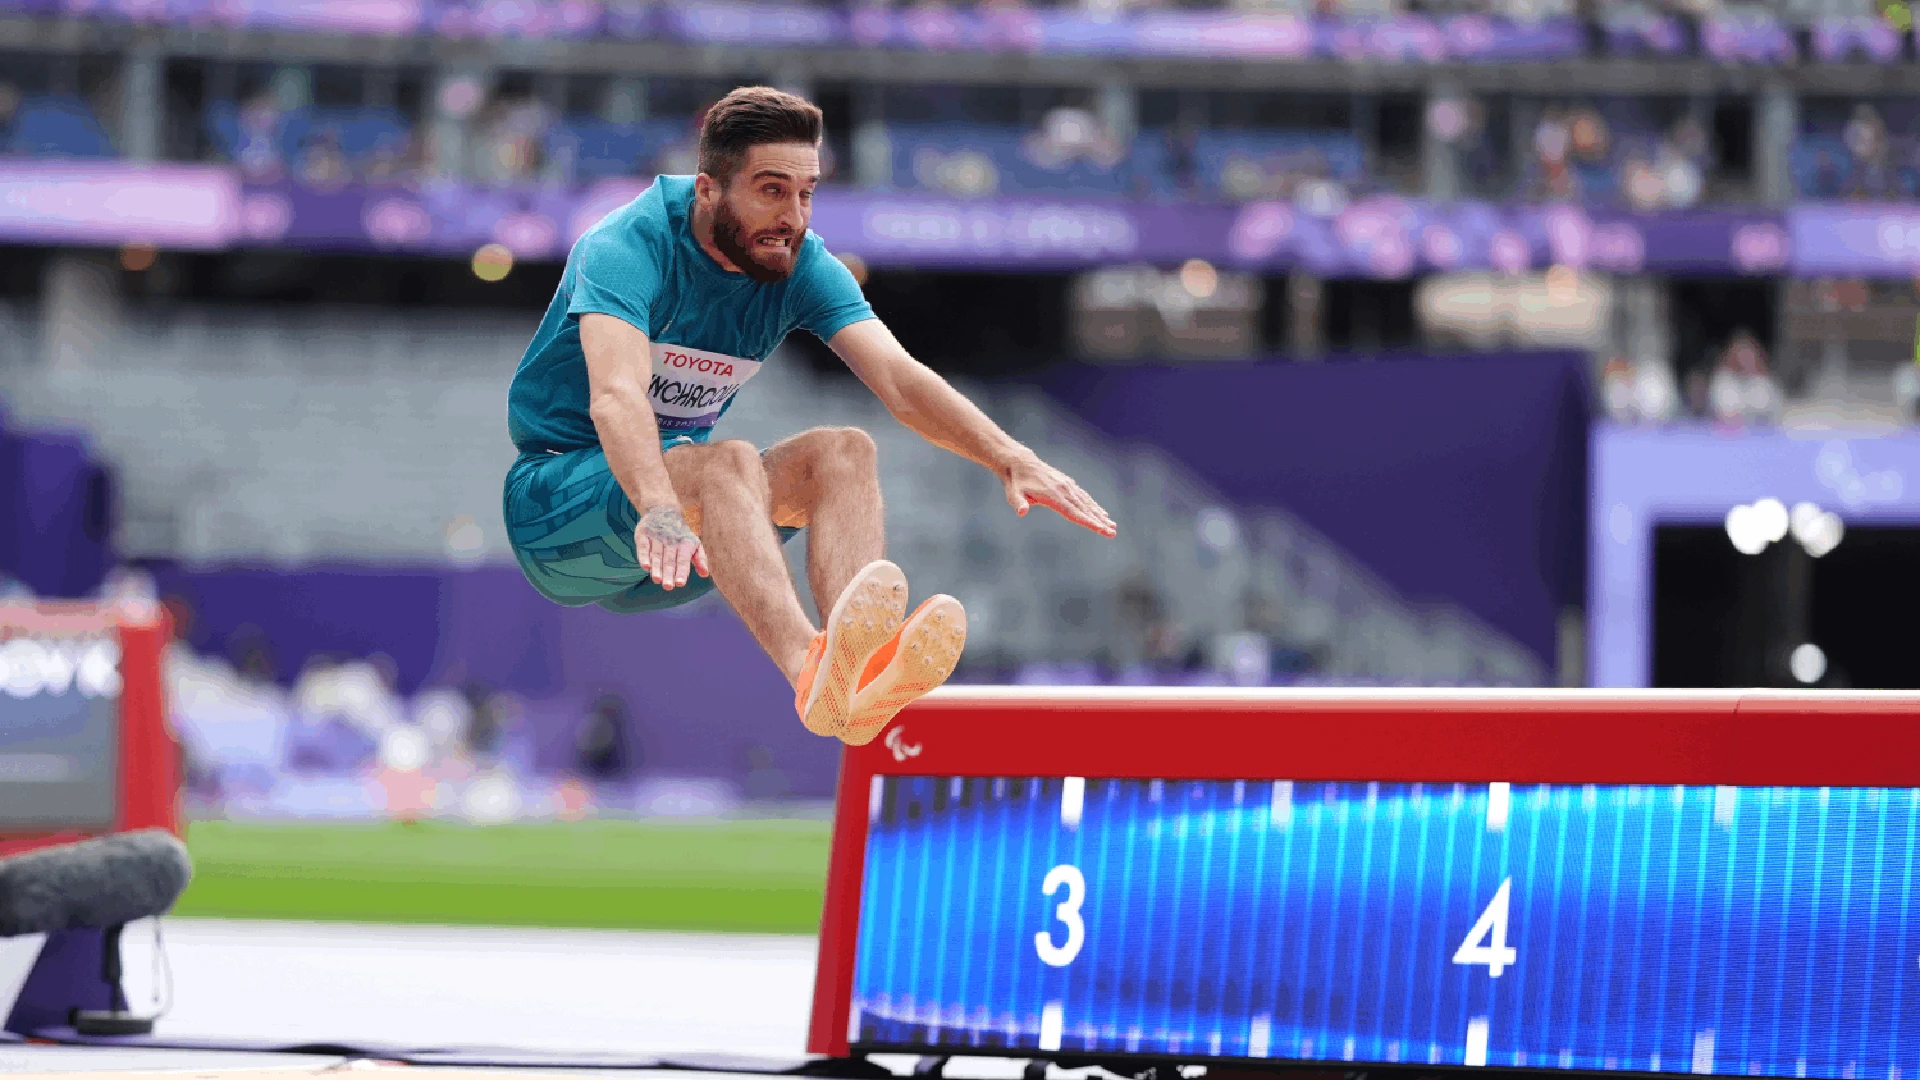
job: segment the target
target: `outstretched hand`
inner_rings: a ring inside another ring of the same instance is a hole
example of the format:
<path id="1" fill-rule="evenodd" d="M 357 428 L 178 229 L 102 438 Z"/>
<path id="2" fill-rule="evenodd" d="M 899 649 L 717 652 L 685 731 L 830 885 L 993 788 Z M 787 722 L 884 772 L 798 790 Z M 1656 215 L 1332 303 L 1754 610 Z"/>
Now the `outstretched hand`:
<path id="1" fill-rule="evenodd" d="M 1109 538 L 1116 535 L 1116 525 L 1106 511 L 1070 477 L 1034 456 L 1012 465 L 1005 478 L 1006 497 L 1018 515 L 1024 516 L 1032 504 L 1048 507 L 1074 523 Z"/>
<path id="2" fill-rule="evenodd" d="M 690 568 L 704 577 L 710 576 L 703 547 L 698 537 L 687 524 L 679 508 L 670 504 L 651 507 L 644 513 L 635 530 L 636 559 L 640 567 L 649 572 L 653 581 L 669 591 L 687 584 Z"/>

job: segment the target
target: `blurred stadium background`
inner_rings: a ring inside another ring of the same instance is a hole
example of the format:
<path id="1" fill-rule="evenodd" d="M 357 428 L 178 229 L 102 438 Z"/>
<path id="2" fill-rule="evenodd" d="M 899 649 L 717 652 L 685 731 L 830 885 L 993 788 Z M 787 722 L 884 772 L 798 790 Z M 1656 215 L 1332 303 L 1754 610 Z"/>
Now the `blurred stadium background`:
<path id="1" fill-rule="evenodd" d="M 974 627 L 961 681 L 1125 685 L 1916 685 L 1920 404 L 1920 74 L 1909 5 L 1891 0 L 1248 0 L 822 4 L 688 0 L 0 0 L 0 478 L 12 509 L 0 556 L 13 598 L 149 596 L 172 610 L 179 637 L 168 671 L 201 872 L 184 910 L 213 914 L 804 931 L 814 928 L 838 748 L 794 724 L 784 685 L 717 597 L 670 615 L 629 619 L 546 604 L 512 566 L 499 518 L 506 385 L 575 236 L 661 173 L 690 172 L 700 110 L 734 85 L 767 82 L 810 95 L 827 112 L 829 169 L 813 221 L 905 343 L 1108 505 L 1123 530 L 1111 544 L 1007 511 L 989 476 L 910 437 L 812 339 L 793 338 L 722 429 L 761 444 L 813 423 L 858 423 L 880 440 L 892 551 L 920 590 L 961 596 Z"/>

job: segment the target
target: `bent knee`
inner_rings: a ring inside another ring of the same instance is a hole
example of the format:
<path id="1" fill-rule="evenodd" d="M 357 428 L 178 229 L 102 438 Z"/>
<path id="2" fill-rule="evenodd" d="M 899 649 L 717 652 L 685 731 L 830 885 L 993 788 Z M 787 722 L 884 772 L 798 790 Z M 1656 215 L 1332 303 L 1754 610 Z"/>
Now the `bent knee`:
<path id="1" fill-rule="evenodd" d="M 752 444 L 743 440 L 731 439 L 709 444 L 709 449 L 714 469 L 730 475 L 744 477 L 757 477 L 764 474 L 759 453 Z"/>
<path id="2" fill-rule="evenodd" d="M 767 482 L 759 454 L 752 444 L 741 440 L 724 440 L 704 447 L 697 473 L 697 485 L 702 501 L 709 501 L 716 492 L 733 493 L 750 493 L 764 500 Z"/>
<path id="3" fill-rule="evenodd" d="M 825 427 L 808 432 L 808 439 L 813 442 L 813 466 L 826 470 L 845 470 L 872 471 L 877 459 L 877 447 L 872 437 L 866 431 L 853 427 Z"/>

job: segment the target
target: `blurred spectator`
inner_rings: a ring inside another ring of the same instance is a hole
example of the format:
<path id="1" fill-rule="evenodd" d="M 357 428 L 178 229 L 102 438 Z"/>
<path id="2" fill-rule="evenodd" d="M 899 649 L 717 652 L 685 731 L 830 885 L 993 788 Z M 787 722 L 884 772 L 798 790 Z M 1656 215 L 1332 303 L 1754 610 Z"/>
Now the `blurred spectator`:
<path id="1" fill-rule="evenodd" d="M 187 761 L 189 794 L 202 802 L 217 802 L 244 792 L 240 789 L 262 791 L 270 786 L 280 744 L 279 717 L 283 716 L 284 694 L 276 685 L 243 679 L 223 659 L 201 655 L 178 643 L 166 652 L 165 673 L 171 724 L 180 735 Z"/>
<path id="2" fill-rule="evenodd" d="M 1616 355 L 1608 359 L 1602 374 L 1602 399 L 1609 418 L 1622 423 L 1658 423 L 1669 419 L 1675 414 L 1678 398 L 1671 370 L 1666 364 L 1658 362 L 1633 363 L 1625 357 Z"/>
<path id="3" fill-rule="evenodd" d="M 1629 422 L 1636 419 L 1632 365 L 1624 357 L 1616 355 L 1608 359 L 1604 367 L 1601 380 L 1603 405 L 1609 417 L 1617 422 Z"/>
<path id="4" fill-rule="evenodd" d="M 188 647 L 185 643 L 189 641 L 197 625 L 198 614 L 196 606 L 189 597 L 177 591 L 171 591 L 160 599 L 160 604 L 166 609 L 171 620 L 174 641 L 183 643 L 177 651 L 186 651 Z"/>
<path id="5" fill-rule="evenodd" d="M 258 183 L 270 183 L 281 178 L 283 167 L 278 141 L 283 112 L 272 92 L 263 92 L 247 102 L 238 114 L 238 135 L 234 149 L 235 161 L 246 180 Z"/>
<path id="6" fill-rule="evenodd" d="M 494 761 L 502 748 L 509 719 L 510 705 L 503 696 L 476 681 L 470 681 L 461 688 L 469 707 L 469 721 L 465 736 L 467 749 L 476 762 L 486 765 Z"/>
<path id="7" fill-rule="evenodd" d="M 969 198 L 991 195 L 999 192 L 1000 174 L 990 155 L 984 152 L 963 148 L 947 153 L 931 147 L 921 147 L 915 150 L 912 160 L 915 181 L 924 187 L 958 197 Z"/>
<path id="8" fill-rule="evenodd" d="M 1803 193 L 1823 198 L 1833 198 L 1841 195 L 1847 174 L 1839 160 L 1827 149 L 1819 149 L 1816 154 L 1809 190 Z"/>
<path id="9" fill-rule="evenodd" d="M 321 191 L 334 191 L 347 185 L 352 179 L 347 157 L 341 145 L 341 137 L 337 130 L 327 128 L 310 134 L 303 140 L 297 157 L 296 174 L 305 185 Z"/>
<path id="10" fill-rule="evenodd" d="M 1502 181 L 1506 165 L 1500 148 L 1491 134 L 1486 104 L 1479 97 L 1470 97 L 1457 103 L 1458 112 L 1448 109 L 1429 109 L 1428 123 L 1436 135 L 1455 143 L 1461 148 L 1461 165 L 1470 190 L 1483 194 L 1491 193 Z"/>
<path id="11" fill-rule="evenodd" d="M 1671 209 L 1686 209 L 1697 203 L 1704 189 L 1704 172 L 1697 159 L 1688 155 L 1674 143 L 1663 143 L 1653 164 L 1653 169 L 1659 180 L 1661 199 L 1660 206 Z"/>
<path id="12" fill-rule="evenodd" d="M 418 155 L 418 143 L 409 133 L 404 138 L 383 140 L 375 147 L 364 163 L 364 177 L 371 185 L 382 186 L 402 182 L 417 174 L 421 164 Z"/>
<path id="13" fill-rule="evenodd" d="M 1030 162 L 1044 169 L 1059 170 L 1076 161 L 1083 160 L 1101 169 L 1113 169 L 1126 157 L 1127 147 L 1086 109 L 1061 107 L 1050 110 L 1043 119 L 1039 129 L 1027 135 L 1022 142 L 1023 153 Z"/>
<path id="14" fill-rule="evenodd" d="M 1651 156 L 1637 148 L 1629 151 L 1618 173 L 1621 192 L 1628 204 L 1638 211 L 1687 208 L 1696 204 L 1704 193 L 1707 140 L 1701 126 L 1690 119 L 1682 119 L 1654 148 Z"/>
<path id="15" fill-rule="evenodd" d="M 629 747 L 628 710 L 625 702 L 618 694 L 605 694 L 595 702 L 584 719 L 576 736 L 577 766 L 586 777 L 601 781 L 620 779 L 631 775 L 637 763 Z"/>
<path id="16" fill-rule="evenodd" d="M 1707 395 L 1711 418 L 1724 423 L 1751 424 L 1770 422 L 1777 414 L 1781 404 L 1776 386 L 1768 368 L 1768 358 L 1763 347 L 1750 331 L 1743 328 L 1736 332 L 1723 351 L 1708 382 Z"/>
<path id="17" fill-rule="evenodd" d="M 1168 167 L 1175 190 L 1183 194 L 1191 194 L 1196 190 L 1199 180 L 1199 171 L 1197 151 L 1197 133 L 1189 126 L 1180 124 L 1166 133 Z"/>
<path id="18" fill-rule="evenodd" d="M 1227 153 L 1218 178 L 1220 194 L 1232 200 L 1292 200 L 1309 213 L 1325 217 L 1339 213 L 1346 205 L 1349 195 L 1348 187 L 1336 177 L 1326 149 L 1321 146 L 1308 144 L 1279 148 L 1236 147 Z"/>
<path id="19" fill-rule="evenodd" d="M 335 664 L 323 656 L 309 660 L 295 685 L 293 695 L 299 710 L 310 719 L 336 718 L 377 744 L 388 731 L 406 721 L 406 712 L 396 691 L 390 666 L 377 663 L 373 660 L 354 660 Z"/>
<path id="20" fill-rule="evenodd" d="M 94 596 L 101 605 L 126 611 L 152 612 L 159 604 L 154 578 L 146 569 L 132 566 L 119 566 L 108 569 Z"/>
<path id="21" fill-rule="evenodd" d="M 1573 157 L 1578 161 L 1589 164 L 1602 164 L 1608 160 L 1612 149 L 1611 133 L 1606 121 L 1598 111 L 1588 106 L 1583 106 L 1571 111 L 1568 124 L 1569 143 Z"/>
<path id="22" fill-rule="evenodd" d="M 1892 391 L 1896 410 L 1902 421 L 1909 422 L 1920 420 L 1920 361 L 1897 364 L 1892 375 Z"/>
<path id="23" fill-rule="evenodd" d="M 256 625 L 249 623 L 236 628 L 229 636 L 226 643 L 227 657 L 233 668 L 243 678 L 258 683 L 266 684 L 275 682 L 278 674 L 278 663 L 272 644 L 265 632 Z"/>
<path id="24" fill-rule="evenodd" d="M 0 148 L 7 144 L 22 99 L 20 91 L 10 83 L 0 81 Z"/>
<path id="25" fill-rule="evenodd" d="M 532 98 L 499 98 L 483 110 L 479 122 L 480 131 L 476 165 L 476 179 L 488 184 L 507 185 L 522 183 L 535 179 L 542 164 L 547 131 L 554 121 L 551 111 Z"/>
<path id="26" fill-rule="evenodd" d="M 1851 179 L 1848 194 L 1858 197 L 1885 197 L 1892 189 L 1889 137 L 1886 125 L 1879 112 L 1873 105 L 1864 102 L 1855 105 L 1850 119 L 1844 128 L 1842 139 L 1851 157 Z"/>
<path id="27" fill-rule="evenodd" d="M 458 689 L 442 687 L 423 691 L 412 702 L 411 720 L 427 737 L 430 749 L 430 760 L 437 764 L 445 764 L 464 760 L 466 752 L 465 738 L 473 723 L 473 705 L 467 696 Z"/>
<path id="28" fill-rule="evenodd" d="M 1572 148 L 1572 134 L 1567 117 L 1558 108 L 1549 107 L 1544 112 L 1534 131 L 1532 147 L 1536 177 L 1535 189 L 1531 194 L 1537 197 L 1557 200 L 1575 198 L 1579 193 L 1577 182 L 1571 168 L 1569 159 Z"/>

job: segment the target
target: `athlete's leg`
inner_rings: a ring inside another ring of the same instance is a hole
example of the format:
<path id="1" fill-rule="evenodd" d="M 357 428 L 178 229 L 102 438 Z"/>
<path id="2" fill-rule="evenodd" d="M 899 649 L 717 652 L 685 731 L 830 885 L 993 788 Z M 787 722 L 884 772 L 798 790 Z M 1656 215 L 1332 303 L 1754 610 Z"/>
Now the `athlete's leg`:
<path id="1" fill-rule="evenodd" d="M 861 568 L 884 556 L 884 520 L 882 494 L 877 473 L 875 444 L 870 436 L 856 428 L 830 427 L 809 430 L 780 441 L 762 455 L 770 495 L 772 522 L 782 526 L 807 529 L 808 576 L 816 607 L 825 615 Z"/>
<path id="2" fill-rule="evenodd" d="M 681 445 L 666 451 L 664 460 L 687 522 L 700 538 L 714 584 L 790 682 L 796 681 L 816 631 L 804 612 L 796 593 L 770 516 L 771 500 L 767 477 L 755 448 L 746 442 L 730 440 L 704 445 Z"/>
<path id="3" fill-rule="evenodd" d="M 873 439 L 853 428 L 821 428 L 798 434 L 772 447 L 764 456 L 771 494 L 773 520 L 781 525 L 808 528 L 809 575 L 817 605 L 825 611 L 861 567 L 880 557 L 884 546 L 884 518 Z M 854 746 L 872 741 L 905 705 L 946 681 L 960 658 L 966 635 L 966 614 L 957 599 L 942 594 L 928 597 L 890 640 L 870 657 L 846 727 L 836 734 Z"/>

